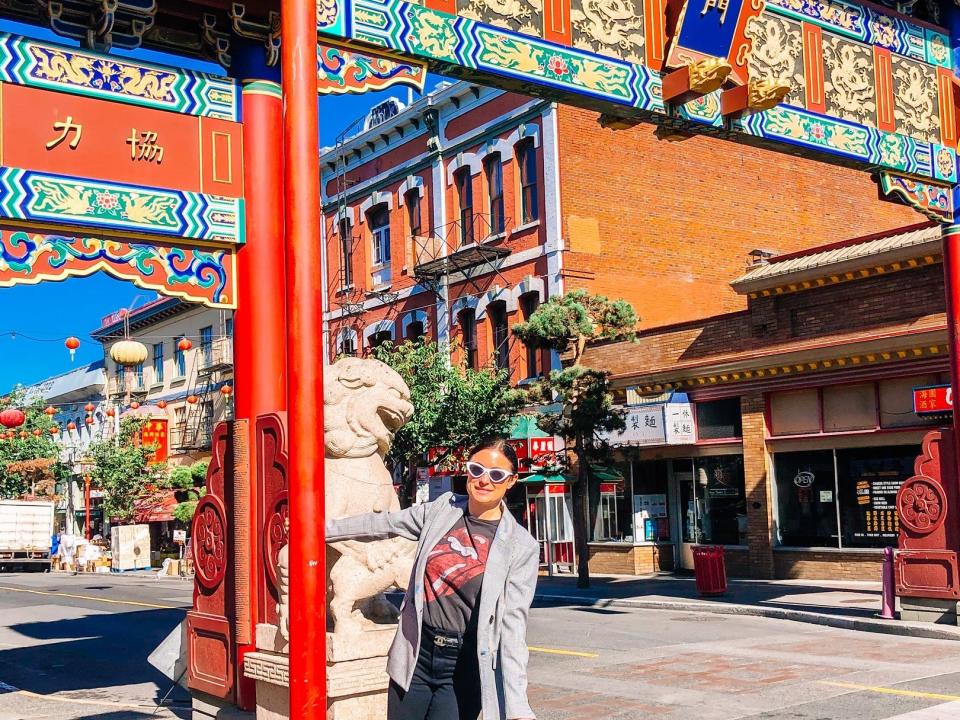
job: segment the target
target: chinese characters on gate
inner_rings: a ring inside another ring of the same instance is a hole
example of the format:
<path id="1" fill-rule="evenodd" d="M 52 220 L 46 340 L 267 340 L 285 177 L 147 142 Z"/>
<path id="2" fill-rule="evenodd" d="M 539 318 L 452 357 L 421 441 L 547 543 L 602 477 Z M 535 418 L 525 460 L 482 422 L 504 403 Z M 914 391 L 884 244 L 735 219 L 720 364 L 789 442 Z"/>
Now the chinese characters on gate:
<path id="1" fill-rule="evenodd" d="M 165 149 L 159 142 L 159 135 L 156 131 L 131 129 L 130 135 L 122 141 L 130 147 L 130 157 L 132 161 L 161 164 L 163 160 Z M 59 120 L 53 123 L 54 137 L 44 145 L 48 151 L 56 148 L 69 139 L 68 146 L 71 150 L 76 150 L 82 141 L 83 125 L 75 121 L 73 117 L 68 115 L 65 120 Z"/>
<path id="2" fill-rule="evenodd" d="M 721 26 L 724 23 L 728 9 L 729 0 L 705 0 L 703 8 L 700 14 L 703 16 L 713 9 L 720 13 L 720 17 L 719 22 Z"/>

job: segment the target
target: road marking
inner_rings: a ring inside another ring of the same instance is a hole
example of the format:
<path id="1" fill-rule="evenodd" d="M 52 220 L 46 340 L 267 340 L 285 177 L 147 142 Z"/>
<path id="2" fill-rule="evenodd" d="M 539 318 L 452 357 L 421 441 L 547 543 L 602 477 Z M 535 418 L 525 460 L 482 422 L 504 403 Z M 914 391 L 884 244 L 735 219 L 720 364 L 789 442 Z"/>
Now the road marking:
<path id="1" fill-rule="evenodd" d="M 599 654 L 595 653 L 583 652 L 541 647 L 533 646 L 527 646 L 530 651 L 548 654 L 592 658 L 598 658 Z"/>
<path id="2" fill-rule="evenodd" d="M 960 701 L 960 696 L 944 694 L 923 692 L 878 686 L 873 686 L 842 682 L 830 681 L 818 681 L 819 684 L 848 689 L 874 692 L 884 694 L 939 700 L 952 701 Z"/>
<path id="3" fill-rule="evenodd" d="M 144 704 L 121 703 L 110 701 L 102 701 L 53 695 L 48 695 L 36 693 L 29 691 L 18 689 L 13 693 L 29 698 L 48 701 L 53 701 L 63 703 L 102 707 L 111 707 L 115 708 L 137 710 L 142 712 L 156 706 Z"/>
<path id="4" fill-rule="evenodd" d="M 33 594 L 87 600 L 111 604 L 116 604 L 161 609 L 183 609 L 181 607 L 125 600 L 119 600 L 97 597 L 57 592 L 33 590 L 6 586 L 0 586 L 0 590 Z"/>

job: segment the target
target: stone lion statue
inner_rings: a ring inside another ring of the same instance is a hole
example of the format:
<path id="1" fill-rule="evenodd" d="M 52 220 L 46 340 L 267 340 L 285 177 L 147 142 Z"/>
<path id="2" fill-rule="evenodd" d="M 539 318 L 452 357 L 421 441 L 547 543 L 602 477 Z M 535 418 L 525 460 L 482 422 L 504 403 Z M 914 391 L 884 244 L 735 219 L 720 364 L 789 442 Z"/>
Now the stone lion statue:
<path id="1" fill-rule="evenodd" d="M 324 385 L 324 421 L 326 470 L 326 514 L 330 519 L 370 512 L 386 512 L 400 510 L 399 502 L 383 458 L 390 448 L 395 433 L 413 414 L 409 390 L 402 378 L 386 364 L 373 359 L 343 358 L 326 370 Z M 397 610 L 382 596 L 385 590 L 394 586 L 406 590 L 414 559 L 415 543 L 401 538 L 369 542 L 345 541 L 328 544 L 327 563 L 330 615 L 336 634 L 358 632 L 375 624 L 397 620 Z"/>

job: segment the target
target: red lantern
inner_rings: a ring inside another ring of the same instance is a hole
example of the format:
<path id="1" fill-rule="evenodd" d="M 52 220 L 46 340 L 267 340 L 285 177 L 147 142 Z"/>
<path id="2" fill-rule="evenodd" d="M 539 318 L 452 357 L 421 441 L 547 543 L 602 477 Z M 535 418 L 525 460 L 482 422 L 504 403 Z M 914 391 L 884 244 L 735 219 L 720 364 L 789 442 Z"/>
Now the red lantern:
<path id="1" fill-rule="evenodd" d="M 48 406 L 44 411 L 44 413 L 51 417 L 57 413 L 56 409 L 52 406 Z"/>
<path id="2" fill-rule="evenodd" d="M 42 434 L 42 430 L 38 428 L 34 430 L 33 433 L 35 437 L 40 437 Z"/>
<path id="3" fill-rule="evenodd" d="M 223 385 L 220 389 L 221 394 L 228 398 L 232 395 L 233 389 L 231 385 Z"/>
<path id="4" fill-rule="evenodd" d="M 109 408 L 106 413 L 108 417 L 112 417 L 111 418 L 115 416 L 115 409 L 113 408 Z"/>
<path id="5" fill-rule="evenodd" d="M 10 428 L 19 427 L 25 422 L 26 416 L 20 409 L 11 408 L 0 412 L 0 423 L 5 427 Z"/>
<path id="6" fill-rule="evenodd" d="M 186 399 L 188 403 L 192 404 L 196 404 L 197 403 L 199 399 L 197 396 L 193 395 L 189 395 Z"/>
<path id="7" fill-rule="evenodd" d="M 168 403 L 164 400 L 160 400 L 157 404 L 158 408 L 162 409 L 166 408 Z"/>
<path id="8" fill-rule="evenodd" d="M 89 417 L 85 418 L 85 422 L 88 426 L 93 424 L 94 422 L 94 418 L 87 416 Z"/>
<path id="9" fill-rule="evenodd" d="M 50 427 L 49 431 L 51 435 L 59 434 L 60 430 L 58 426 L 55 425 Z"/>
<path id="10" fill-rule="evenodd" d="M 90 403 L 89 403 L 85 405 L 84 409 L 88 414 L 92 414 L 94 412 L 95 408 L 94 404 Z"/>
<path id="11" fill-rule="evenodd" d="M 25 431 L 20 431 L 19 436 L 21 439 L 25 439 L 29 437 L 29 433 Z"/>
<path id="12" fill-rule="evenodd" d="M 6 438 L 10 440 L 14 439 L 16 437 L 16 433 L 15 432 L 11 430 L 6 432 Z"/>
<path id="13" fill-rule="evenodd" d="M 140 407 L 140 403 L 136 401 L 134 401 L 130 403 L 130 408 L 134 410 L 138 409 Z"/>
<path id="14" fill-rule="evenodd" d="M 79 339 L 71 336 L 66 339 L 65 344 L 70 353 L 71 361 L 73 361 L 75 357 L 75 353 L 77 349 L 80 345 Z"/>
<path id="15" fill-rule="evenodd" d="M 72 421 L 69 421 L 67 425 L 67 430 L 70 431 L 75 431 L 77 428 L 76 424 Z"/>
<path id="16" fill-rule="evenodd" d="M 180 351 L 186 352 L 192 348 L 192 342 L 188 338 L 184 337 L 178 342 L 177 347 Z"/>

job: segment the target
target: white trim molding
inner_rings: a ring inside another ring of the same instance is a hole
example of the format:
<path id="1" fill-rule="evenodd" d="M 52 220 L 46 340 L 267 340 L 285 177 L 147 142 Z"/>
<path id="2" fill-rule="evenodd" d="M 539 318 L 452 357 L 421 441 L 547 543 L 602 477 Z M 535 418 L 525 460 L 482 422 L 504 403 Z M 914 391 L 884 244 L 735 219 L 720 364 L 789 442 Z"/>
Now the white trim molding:
<path id="1" fill-rule="evenodd" d="M 536 293 L 541 303 L 545 302 L 546 298 L 546 290 L 543 278 L 529 275 L 517 285 L 513 287 L 511 291 L 512 300 L 515 310 L 519 305 L 519 299 L 524 295 L 531 293 Z"/>
<path id="2" fill-rule="evenodd" d="M 394 322 L 386 319 L 382 319 L 367 325 L 363 332 L 364 346 L 369 347 L 371 337 L 376 334 L 382 332 L 389 331 L 391 335 L 391 340 L 396 340 L 396 327 Z"/>
<path id="3" fill-rule="evenodd" d="M 479 156 L 482 162 L 490 155 L 497 153 L 501 154 L 501 161 L 505 161 L 513 156 L 514 152 L 514 144 L 509 139 L 499 138 L 498 139 L 489 141 L 483 145 L 479 151 Z"/>
<path id="4" fill-rule="evenodd" d="M 485 317 L 488 305 L 494 302 L 502 301 L 504 302 L 508 313 L 517 311 L 517 306 L 516 301 L 510 289 L 496 286 L 481 296 L 476 307 L 476 313 L 477 321 Z"/>
<path id="5" fill-rule="evenodd" d="M 454 174 L 462 168 L 469 167 L 471 176 L 478 175 L 482 169 L 482 163 L 480 157 L 475 153 L 461 153 L 454 158 L 450 162 L 447 167 L 447 186 L 453 185 Z"/>
<path id="6" fill-rule="evenodd" d="M 534 147 L 540 147 L 541 142 L 540 129 L 537 125 L 530 123 L 521 123 L 508 137 L 506 141 L 509 145 L 511 150 L 519 143 L 525 139 L 532 138 Z"/>
<path id="7" fill-rule="evenodd" d="M 358 333 L 353 327 L 345 326 L 339 329 L 336 334 L 335 352 L 334 355 L 337 356 L 342 354 L 345 341 L 349 339 L 353 343 L 353 347 L 355 352 L 359 351 Z"/>
<path id="8" fill-rule="evenodd" d="M 418 197 L 422 198 L 424 194 L 424 184 L 423 177 L 419 175 L 409 175 L 399 187 L 397 191 L 398 203 L 398 207 L 404 207 L 405 197 L 409 191 L 416 189 L 418 192 Z"/>
<path id="9" fill-rule="evenodd" d="M 473 296 L 466 296 L 458 298 L 453 304 L 451 311 L 451 325 L 459 325 L 459 315 L 461 311 L 471 308 L 476 310 L 479 301 L 477 297 Z"/>
<path id="10" fill-rule="evenodd" d="M 381 204 L 386 204 L 389 210 L 393 210 L 393 198 L 392 193 L 380 191 L 374 191 L 368 198 L 361 203 L 360 208 L 360 223 L 366 222 L 366 216 L 370 209 Z"/>
<path id="11" fill-rule="evenodd" d="M 410 325 L 415 322 L 422 322 L 425 334 L 429 334 L 430 328 L 428 313 L 422 309 L 418 309 L 410 312 L 404 315 L 401 320 L 401 338 L 405 339 L 407 336 L 407 332 Z"/>
<path id="12" fill-rule="evenodd" d="M 339 208 L 334 217 L 334 234 L 338 234 L 339 230 L 340 222 L 345 219 L 348 219 L 351 227 L 356 227 L 356 208 L 351 206 Z"/>

